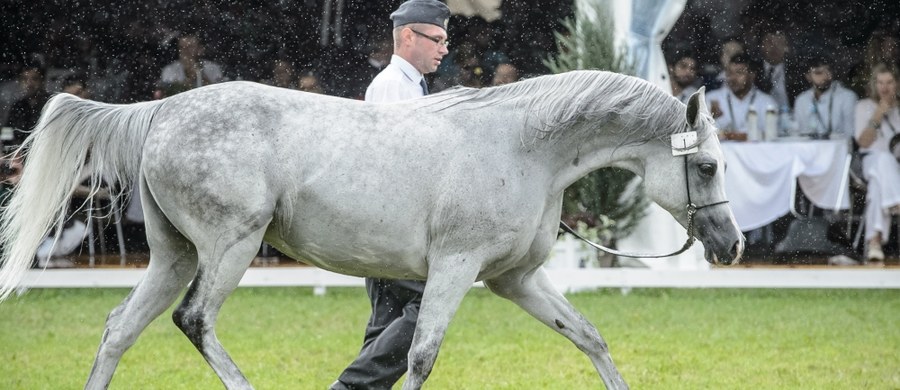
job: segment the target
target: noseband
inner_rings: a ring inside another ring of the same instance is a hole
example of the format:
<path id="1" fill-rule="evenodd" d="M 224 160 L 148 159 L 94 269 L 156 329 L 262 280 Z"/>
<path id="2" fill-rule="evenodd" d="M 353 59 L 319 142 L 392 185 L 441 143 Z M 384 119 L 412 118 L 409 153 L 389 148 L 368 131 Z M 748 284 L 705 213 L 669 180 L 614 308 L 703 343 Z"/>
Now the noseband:
<path id="1" fill-rule="evenodd" d="M 686 189 L 688 202 L 686 209 L 688 218 L 687 233 L 687 240 L 681 249 L 669 254 L 652 255 L 624 252 L 609 248 L 593 242 L 583 237 L 576 232 L 564 222 L 560 220 L 560 227 L 566 232 L 585 242 L 596 249 L 615 255 L 620 256 L 636 258 L 657 258 L 673 256 L 683 253 L 691 247 L 695 241 L 694 230 L 694 223 L 695 215 L 701 210 L 706 208 L 728 203 L 728 200 L 724 200 L 697 207 L 692 201 L 689 180 L 687 156 L 698 151 L 697 144 L 697 134 L 694 130 L 689 132 L 673 134 L 672 139 L 672 148 L 673 156 L 683 156 Z"/>

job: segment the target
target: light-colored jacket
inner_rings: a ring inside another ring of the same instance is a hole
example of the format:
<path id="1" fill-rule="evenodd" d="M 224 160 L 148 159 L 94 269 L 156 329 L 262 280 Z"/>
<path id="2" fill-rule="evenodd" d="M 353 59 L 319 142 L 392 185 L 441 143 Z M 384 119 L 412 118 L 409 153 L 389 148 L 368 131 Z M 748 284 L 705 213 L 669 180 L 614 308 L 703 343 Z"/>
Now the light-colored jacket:
<path id="1" fill-rule="evenodd" d="M 815 134 L 819 136 L 830 133 L 830 139 L 844 139 L 852 135 L 855 130 L 855 108 L 858 99 L 854 92 L 844 87 L 839 82 L 834 81 L 829 89 L 822 94 L 819 99 L 815 100 L 814 89 L 809 89 L 800 94 L 795 101 L 794 110 L 794 115 L 797 122 L 797 129 L 800 134 Z"/>

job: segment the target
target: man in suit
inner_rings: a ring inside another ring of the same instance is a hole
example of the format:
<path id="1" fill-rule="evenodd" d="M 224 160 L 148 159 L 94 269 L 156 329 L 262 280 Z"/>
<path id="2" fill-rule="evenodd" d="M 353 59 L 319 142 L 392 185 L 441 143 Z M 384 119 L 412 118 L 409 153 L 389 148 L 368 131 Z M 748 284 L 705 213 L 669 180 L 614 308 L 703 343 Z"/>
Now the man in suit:
<path id="1" fill-rule="evenodd" d="M 763 71 L 758 79 L 758 87 L 773 97 L 780 109 L 792 107 L 796 97 L 803 89 L 803 80 L 796 72 L 795 65 L 789 61 L 790 47 L 788 39 L 784 32 L 775 30 L 763 33 L 760 42 L 759 53 L 763 61 Z"/>

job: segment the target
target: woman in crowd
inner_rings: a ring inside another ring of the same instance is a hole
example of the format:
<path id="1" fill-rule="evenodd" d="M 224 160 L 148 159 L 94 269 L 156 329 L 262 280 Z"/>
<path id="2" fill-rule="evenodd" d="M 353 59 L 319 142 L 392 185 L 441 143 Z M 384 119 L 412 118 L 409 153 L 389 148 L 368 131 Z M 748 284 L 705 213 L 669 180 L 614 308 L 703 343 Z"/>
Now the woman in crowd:
<path id="1" fill-rule="evenodd" d="M 865 213 L 865 236 L 867 243 L 866 260 L 881 261 L 885 258 L 881 245 L 882 240 L 890 236 L 891 214 L 900 213 L 900 164 L 889 148 L 891 139 L 900 132 L 900 110 L 898 110 L 898 74 L 896 66 L 879 64 L 873 68 L 869 84 L 868 98 L 857 103 L 855 115 L 856 129 L 855 136 L 860 148 L 860 152 L 864 153 L 863 162 L 864 175 L 868 183 Z"/>

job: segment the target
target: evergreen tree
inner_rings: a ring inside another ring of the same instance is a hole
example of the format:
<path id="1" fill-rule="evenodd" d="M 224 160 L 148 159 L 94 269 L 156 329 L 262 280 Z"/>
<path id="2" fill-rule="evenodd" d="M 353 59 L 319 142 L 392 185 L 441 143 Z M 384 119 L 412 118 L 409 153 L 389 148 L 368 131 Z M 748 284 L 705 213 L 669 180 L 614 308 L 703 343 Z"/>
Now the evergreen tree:
<path id="1" fill-rule="evenodd" d="M 578 222 L 581 231 L 590 229 L 584 233 L 609 244 L 614 244 L 615 240 L 631 233 L 644 215 L 647 204 L 640 181 L 629 171 L 617 168 L 604 168 L 593 172 L 575 183 L 566 190 L 564 196 L 563 219 L 572 224 Z M 607 0 L 593 1 L 586 9 L 581 9 L 585 2 L 577 2 L 574 19 L 562 21 L 564 32 L 554 32 L 559 55 L 545 59 L 544 64 L 554 73 L 583 69 L 602 70 L 632 75 L 633 69 L 625 48 L 617 49 L 615 45 L 614 24 Z"/>

